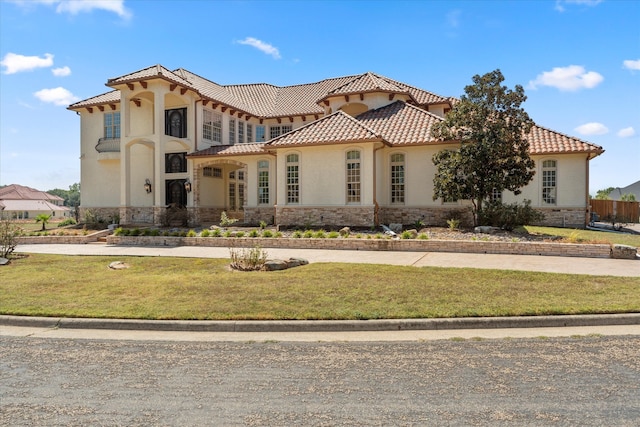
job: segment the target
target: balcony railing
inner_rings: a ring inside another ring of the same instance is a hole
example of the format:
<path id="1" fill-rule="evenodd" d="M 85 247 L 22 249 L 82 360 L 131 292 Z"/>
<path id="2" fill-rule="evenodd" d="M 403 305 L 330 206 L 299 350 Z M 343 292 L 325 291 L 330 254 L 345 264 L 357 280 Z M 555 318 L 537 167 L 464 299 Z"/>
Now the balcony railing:
<path id="1" fill-rule="evenodd" d="M 97 145 L 96 144 L 95 148 L 99 153 L 112 152 L 120 152 L 120 138 L 100 138 Z"/>

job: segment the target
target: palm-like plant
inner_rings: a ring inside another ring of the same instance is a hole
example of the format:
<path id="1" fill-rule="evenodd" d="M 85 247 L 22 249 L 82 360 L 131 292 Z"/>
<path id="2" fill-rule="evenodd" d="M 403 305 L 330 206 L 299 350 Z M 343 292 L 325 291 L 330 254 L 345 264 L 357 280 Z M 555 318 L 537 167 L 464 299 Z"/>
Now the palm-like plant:
<path id="1" fill-rule="evenodd" d="M 45 227 L 48 222 L 50 221 L 51 217 L 51 215 L 47 214 L 40 214 L 35 217 L 36 224 L 37 223 L 41 222 L 42 223 L 42 227 L 41 231 L 45 231 L 46 227 Z"/>

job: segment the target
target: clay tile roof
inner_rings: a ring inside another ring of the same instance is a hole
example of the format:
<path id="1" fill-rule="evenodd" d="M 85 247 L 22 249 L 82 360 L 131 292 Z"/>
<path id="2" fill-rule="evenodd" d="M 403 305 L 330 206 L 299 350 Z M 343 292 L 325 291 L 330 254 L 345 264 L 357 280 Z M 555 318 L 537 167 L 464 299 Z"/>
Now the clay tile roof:
<path id="1" fill-rule="evenodd" d="M 264 147 L 266 143 L 240 143 L 242 144 L 212 146 L 212 147 L 195 152 L 189 154 L 187 157 L 199 157 L 222 156 L 231 155 L 235 156 L 240 155 L 248 155 L 265 153 Z"/>
<path id="2" fill-rule="evenodd" d="M 392 145 L 407 145 L 424 144 L 436 141 L 430 135 L 431 128 L 434 124 L 442 121 L 442 118 L 419 108 L 401 101 L 396 102 L 374 110 L 370 110 L 356 117 L 359 122 L 373 129 L 380 134 Z"/>
<path id="3" fill-rule="evenodd" d="M 186 78 L 186 76 L 183 70 L 176 70 L 176 72 L 172 72 L 163 66 L 158 64 L 135 72 L 118 77 L 109 79 L 106 86 L 112 86 L 153 78 L 159 78 L 188 87 L 192 87 L 191 83 Z"/>
<path id="4" fill-rule="evenodd" d="M 120 102 L 120 93 L 117 89 L 109 92 L 86 99 L 70 105 L 67 109 L 72 110 L 74 109 L 94 106 L 108 104 L 115 104 Z"/>
<path id="5" fill-rule="evenodd" d="M 531 154 L 575 153 L 593 153 L 597 155 L 601 154 L 605 151 L 600 146 L 539 126 L 535 125 L 527 137 L 529 141 Z"/>
<path id="6" fill-rule="evenodd" d="M 284 147 L 310 145 L 317 145 L 340 144 L 359 142 L 372 142 L 383 141 L 380 135 L 373 130 L 342 111 L 336 111 L 336 112 L 271 140 L 266 145 L 274 148 Z"/>
<path id="7" fill-rule="evenodd" d="M 400 87 L 392 82 L 372 73 L 369 72 L 364 74 L 357 76 L 352 80 L 344 85 L 328 93 L 328 95 L 335 95 L 348 94 L 377 91 L 388 92 L 406 92 L 405 88 Z"/>
<path id="8" fill-rule="evenodd" d="M 11 184 L 0 189 L 0 199 L 7 200 L 54 200 L 63 201 L 61 197 L 28 187 L 16 184 Z"/>

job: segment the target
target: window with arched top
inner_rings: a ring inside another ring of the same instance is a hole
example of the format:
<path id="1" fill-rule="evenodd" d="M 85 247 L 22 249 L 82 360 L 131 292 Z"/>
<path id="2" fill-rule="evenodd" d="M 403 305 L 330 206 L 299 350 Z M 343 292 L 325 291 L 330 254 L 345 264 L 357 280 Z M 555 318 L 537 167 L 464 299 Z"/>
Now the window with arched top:
<path id="1" fill-rule="evenodd" d="M 287 204 L 297 204 L 300 200 L 300 190 L 299 175 L 300 171 L 299 166 L 299 154 L 290 154 L 286 156 L 286 186 Z"/>
<path id="2" fill-rule="evenodd" d="M 171 136 L 179 138 L 187 138 L 187 122 L 186 118 L 187 110 L 186 108 L 179 108 L 177 109 L 171 109 L 165 111 L 165 135 Z"/>
<path id="3" fill-rule="evenodd" d="M 360 161 L 361 153 L 357 150 L 351 150 L 346 153 L 346 197 L 347 203 L 361 203 L 361 159 Z"/>
<path id="4" fill-rule="evenodd" d="M 542 200 L 544 204 L 555 205 L 557 202 L 557 162 L 554 160 L 544 160 L 542 166 Z"/>
<path id="5" fill-rule="evenodd" d="M 391 183 L 390 181 L 391 199 L 391 204 L 405 204 L 405 155 L 401 153 L 396 153 L 391 155 L 390 164 L 391 169 L 390 172 Z"/>

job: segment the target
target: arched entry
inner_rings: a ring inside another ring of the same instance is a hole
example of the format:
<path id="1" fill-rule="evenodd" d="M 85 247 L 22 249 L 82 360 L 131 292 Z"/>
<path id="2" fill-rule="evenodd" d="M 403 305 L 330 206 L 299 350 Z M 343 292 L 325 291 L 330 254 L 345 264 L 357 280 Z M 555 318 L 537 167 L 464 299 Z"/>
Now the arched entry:
<path id="1" fill-rule="evenodd" d="M 178 207 L 182 207 L 186 206 L 187 202 L 187 195 L 186 191 L 185 186 L 186 179 L 176 179 L 174 180 L 167 180 L 165 192 L 166 196 L 166 205 Z"/>

